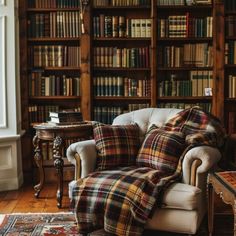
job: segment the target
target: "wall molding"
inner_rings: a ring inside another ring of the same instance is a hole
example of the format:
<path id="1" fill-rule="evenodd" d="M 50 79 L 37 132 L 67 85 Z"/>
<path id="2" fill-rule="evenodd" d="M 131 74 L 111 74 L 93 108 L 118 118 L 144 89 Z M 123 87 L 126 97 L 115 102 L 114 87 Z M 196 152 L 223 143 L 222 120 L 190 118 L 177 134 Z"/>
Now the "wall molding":
<path id="1" fill-rule="evenodd" d="M 7 128 L 7 105 L 6 78 L 6 63 L 7 65 L 6 56 L 6 16 L 0 16 L 0 38 L 1 36 L 0 43 L 0 67 L 0 71 L 2 80 L 0 80 L 0 99 L 2 102 L 2 109 L 0 113 L 0 115 L 3 117 L 0 117 L 0 129 Z M 4 0 L 0 0 L 3 4 L 4 2 Z"/>

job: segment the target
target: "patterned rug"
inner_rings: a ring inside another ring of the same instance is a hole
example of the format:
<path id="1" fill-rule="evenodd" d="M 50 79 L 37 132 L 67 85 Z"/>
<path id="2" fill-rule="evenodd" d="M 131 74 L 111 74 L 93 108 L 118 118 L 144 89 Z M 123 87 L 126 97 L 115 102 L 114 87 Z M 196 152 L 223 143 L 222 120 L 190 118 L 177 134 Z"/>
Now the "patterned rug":
<path id="1" fill-rule="evenodd" d="M 60 235 L 61 236 L 66 236 L 70 235 L 71 236 L 78 235 L 77 228 L 74 215 L 73 213 L 55 213 L 51 214 L 45 213 L 34 214 L 35 213 L 30 213 L 26 214 L 14 214 L 0 215 L 0 236 L 52 236 L 50 235 L 56 236 Z"/>
<path id="2" fill-rule="evenodd" d="M 82 236 L 82 234 L 78 234 L 74 214 L 72 213 L 31 213 L 25 214 L 14 214 L 0 215 L 0 236 Z M 219 215 L 215 217 L 215 229 L 214 236 L 233 236 L 233 219 L 232 215 Z M 184 236 L 184 234 L 166 233 L 168 232 L 153 231 L 145 230 L 143 236 Z M 205 219 L 196 236 L 207 236 L 207 223 Z M 111 234 L 105 233 L 104 230 L 97 230 L 87 235 L 90 236 L 111 236 Z"/>

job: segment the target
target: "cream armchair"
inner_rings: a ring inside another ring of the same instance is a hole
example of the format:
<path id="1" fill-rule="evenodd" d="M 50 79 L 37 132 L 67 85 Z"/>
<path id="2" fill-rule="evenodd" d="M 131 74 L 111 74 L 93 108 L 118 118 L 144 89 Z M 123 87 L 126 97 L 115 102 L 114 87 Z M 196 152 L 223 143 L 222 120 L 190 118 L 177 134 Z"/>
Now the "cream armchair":
<path id="1" fill-rule="evenodd" d="M 206 184 L 207 174 L 211 168 L 213 168 L 220 159 L 221 155 L 218 149 L 208 146 L 194 147 L 186 153 L 183 163 L 183 174 L 181 182 L 172 184 L 165 192 L 163 200 L 164 206 L 156 211 L 155 212 L 152 218 L 147 221 L 146 228 L 150 229 L 189 234 L 195 234 L 206 212 Z M 181 110 L 179 109 L 149 108 L 139 110 L 120 115 L 114 119 L 113 124 L 118 125 L 128 124 L 136 122 L 140 128 L 140 139 L 143 140 L 146 132 L 151 125 L 154 124 L 161 126 L 168 120 Z M 67 150 L 67 157 L 69 161 L 75 165 L 75 179 L 83 178 L 95 169 L 97 153 L 94 140 L 88 140 L 71 144 Z M 71 197 L 71 193 L 73 186 L 73 182 L 70 182 L 69 194 Z"/>

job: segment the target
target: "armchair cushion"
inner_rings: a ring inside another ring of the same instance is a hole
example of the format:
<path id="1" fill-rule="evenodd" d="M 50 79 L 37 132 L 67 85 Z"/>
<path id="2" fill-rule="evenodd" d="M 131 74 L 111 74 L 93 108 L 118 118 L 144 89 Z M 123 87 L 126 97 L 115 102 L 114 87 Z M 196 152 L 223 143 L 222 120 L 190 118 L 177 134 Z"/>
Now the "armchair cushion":
<path id="1" fill-rule="evenodd" d="M 137 124 L 123 125 L 105 125 L 100 123 L 96 123 L 93 130 L 96 147 L 98 153 L 97 164 L 97 170 L 105 170 L 134 165 L 136 160 L 137 154 L 140 146 L 139 135 L 139 128 Z"/>
<path id="2" fill-rule="evenodd" d="M 153 168 L 159 170 L 164 171 L 171 174 L 175 171 L 180 157 L 186 147 L 185 142 L 185 135 L 181 132 L 171 131 L 167 131 L 157 128 L 157 126 L 153 125 L 148 132 L 140 149 L 136 161 L 138 166 L 144 166 Z"/>

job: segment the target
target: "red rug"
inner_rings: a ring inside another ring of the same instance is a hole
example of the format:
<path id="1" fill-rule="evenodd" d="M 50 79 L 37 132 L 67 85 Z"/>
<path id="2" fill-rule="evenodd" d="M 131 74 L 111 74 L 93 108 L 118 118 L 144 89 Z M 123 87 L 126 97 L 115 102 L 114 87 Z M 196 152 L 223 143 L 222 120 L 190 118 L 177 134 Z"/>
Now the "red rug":
<path id="1" fill-rule="evenodd" d="M 0 236 L 81 236 L 83 235 L 78 233 L 75 218 L 73 213 L 32 213 L 24 214 L 26 213 L 18 214 L 12 214 L 0 215 Z M 233 215 L 216 215 L 215 218 L 215 229 L 214 236 L 233 236 Z M 142 236 L 184 236 L 184 234 L 178 234 L 165 232 L 145 230 Z M 207 236 L 207 223 L 205 219 L 196 236 Z M 90 233 L 86 236 L 111 236 L 111 234 L 107 233 L 103 230 L 97 230 Z"/>
<path id="2" fill-rule="evenodd" d="M 73 213 L 40 213 L 36 214 L 32 213 L 26 214 L 12 214 L 0 215 L 0 235 L 3 236 L 59 236 L 79 236 L 77 229 L 75 218 Z"/>

